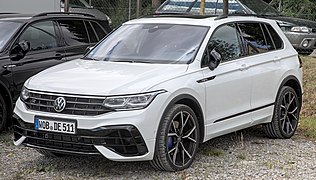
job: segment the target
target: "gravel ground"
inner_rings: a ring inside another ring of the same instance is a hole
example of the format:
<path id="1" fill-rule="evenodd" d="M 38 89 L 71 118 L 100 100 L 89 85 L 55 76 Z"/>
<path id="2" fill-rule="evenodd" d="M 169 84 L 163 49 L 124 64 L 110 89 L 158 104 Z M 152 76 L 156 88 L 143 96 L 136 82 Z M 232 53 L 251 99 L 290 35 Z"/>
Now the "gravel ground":
<path id="1" fill-rule="evenodd" d="M 12 132 L 8 132 L 0 134 L 0 179 L 316 179 L 316 143 L 303 137 L 298 133 L 291 139 L 283 140 L 266 138 L 260 127 L 256 127 L 213 139 L 201 145 L 196 158 L 190 169 L 175 173 L 154 171 L 148 162 L 133 162 L 127 163 L 113 162 L 101 157 L 72 156 L 57 158 L 49 158 L 38 154 L 35 150 L 23 147 L 17 148 L 12 143 Z"/>

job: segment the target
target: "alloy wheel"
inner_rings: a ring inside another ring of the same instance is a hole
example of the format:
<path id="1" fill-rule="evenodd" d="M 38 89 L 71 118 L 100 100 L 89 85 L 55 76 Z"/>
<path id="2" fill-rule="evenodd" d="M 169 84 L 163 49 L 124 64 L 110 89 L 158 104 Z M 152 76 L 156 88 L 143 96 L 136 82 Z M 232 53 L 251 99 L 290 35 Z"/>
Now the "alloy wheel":
<path id="1" fill-rule="evenodd" d="M 299 109 L 298 101 L 297 97 L 293 92 L 289 91 L 284 94 L 280 107 L 280 120 L 281 126 L 280 126 L 283 133 L 287 135 L 292 134 L 296 129 L 298 123 Z"/>
<path id="2" fill-rule="evenodd" d="M 192 158 L 198 145 L 197 142 L 198 142 L 197 137 L 198 139 L 197 125 L 193 117 L 189 112 L 185 111 L 179 111 L 173 118 L 170 124 L 167 137 L 167 143 L 168 155 L 169 159 L 172 163 L 174 165 L 178 167 L 183 167 L 187 165 L 187 164 Z"/>

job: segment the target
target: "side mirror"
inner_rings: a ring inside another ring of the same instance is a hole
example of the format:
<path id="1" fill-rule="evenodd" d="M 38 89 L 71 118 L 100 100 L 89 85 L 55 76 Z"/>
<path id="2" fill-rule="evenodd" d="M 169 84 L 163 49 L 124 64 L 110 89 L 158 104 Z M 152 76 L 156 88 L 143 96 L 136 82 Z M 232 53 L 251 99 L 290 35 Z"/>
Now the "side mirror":
<path id="1" fill-rule="evenodd" d="M 94 47 L 95 46 L 90 46 L 86 48 L 84 52 L 84 55 L 88 55 L 86 54 L 89 53 Z"/>
<path id="2" fill-rule="evenodd" d="M 214 48 L 213 50 L 209 52 L 209 66 L 208 64 L 209 69 L 213 71 L 214 69 L 218 67 L 218 66 L 222 60 L 222 55 Z"/>
<path id="3" fill-rule="evenodd" d="M 17 61 L 24 58 L 26 54 L 30 49 L 30 42 L 29 42 L 25 40 L 22 41 L 18 43 L 19 44 L 14 45 L 10 51 L 10 59 L 14 61 Z"/>

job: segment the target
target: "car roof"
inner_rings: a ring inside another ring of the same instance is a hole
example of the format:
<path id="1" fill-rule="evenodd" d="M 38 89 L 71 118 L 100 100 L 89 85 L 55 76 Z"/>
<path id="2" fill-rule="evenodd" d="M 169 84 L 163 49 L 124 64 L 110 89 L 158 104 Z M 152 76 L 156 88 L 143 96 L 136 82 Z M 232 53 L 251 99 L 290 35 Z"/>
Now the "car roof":
<path id="1" fill-rule="evenodd" d="M 247 16 L 239 15 L 218 16 L 210 15 L 212 16 L 206 15 L 178 15 L 180 14 L 173 15 L 169 15 L 161 14 L 159 15 L 154 15 L 145 17 L 138 19 L 132 20 L 125 23 L 123 24 L 176 24 L 187 25 L 204 26 L 208 27 L 212 26 L 216 24 L 222 24 L 227 22 L 250 21 L 260 22 L 271 23 L 276 21 L 274 20 L 258 17 L 255 15 L 245 15 Z"/>
<path id="2" fill-rule="evenodd" d="M 10 13 L 0 13 L 0 21 L 11 21 L 20 22 L 22 23 L 31 21 L 36 20 L 42 19 L 57 18 L 70 18 L 68 17 L 75 18 L 79 18 L 98 19 L 92 15 L 84 13 L 72 13 L 54 12 L 44 12 L 46 13 L 34 14 L 28 14 Z"/>
<path id="3" fill-rule="evenodd" d="M 32 18 L 32 15 L 26 14 L 9 13 L 0 13 L 0 18 L 1 22 L 3 20 L 10 21 L 25 22 Z"/>

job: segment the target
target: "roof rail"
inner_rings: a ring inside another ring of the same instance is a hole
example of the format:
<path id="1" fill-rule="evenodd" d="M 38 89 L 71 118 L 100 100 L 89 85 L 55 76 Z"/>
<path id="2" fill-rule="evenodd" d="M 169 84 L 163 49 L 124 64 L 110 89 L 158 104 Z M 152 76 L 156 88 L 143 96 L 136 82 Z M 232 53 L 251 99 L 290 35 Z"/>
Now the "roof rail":
<path id="1" fill-rule="evenodd" d="M 18 13 L 13 13 L 10 12 L 6 13 L 0 13 L 0 15 L 5 15 L 16 14 L 20 14 Z"/>
<path id="2" fill-rule="evenodd" d="M 95 19 L 95 16 L 90 14 L 85 13 L 69 12 L 44 12 L 46 13 L 42 13 L 34 15 L 33 17 L 38 17 L 52 15 L 66 15 L 64 14 L 71 15 L 80 15 L 90 17 L 94 17 Z"/>
<path id="3" fill-rule="evenodd" d="M 204 19 L 202 18 L 216 17 L 215 20 L 218 20 L 230 17 L 238 16 L 253 17 L 265 17 L 264 15 L 254 14 L 235 13 L 231 14 L 207 14 L 203 15 L 191 13 L 185 13 L 181 12 L 179 13 L 175 12 L 161 13 L 157 12 L 149 15 L 145 15 L 139 18 L 147 18 L 164 17 L 178 17 L 189 18 Z"/>
<path id="4" fill-rule="evenodd" d="M 218 20 L 226 18 L 233 16 L 234 18 L 234 16 L 238 16 L 253 17 L 264 17 L 262 15 L 252 14 L 246 14 L 240 13 L 237 13 L 233 14 L 224 14 L 226 15 L 222 14 L 217 16 L 218 17 L 214 19 L 217 20 Z"/>
<path id="5" fill-rule="evenodd" d="M 157 17 L 175 17 L 192 18 L 201 19 L 211 17 L 216 17 L 219 15 L 204 15 L 188 13 L 174 13 L 170 12 L 166 13 L 161 13 L 157 12 L 159 13 L 154 13 L 150 15 L 146 15 L 141 17 L 141 18 L 145 18 L 150 17 L 148 18 Z"/>

